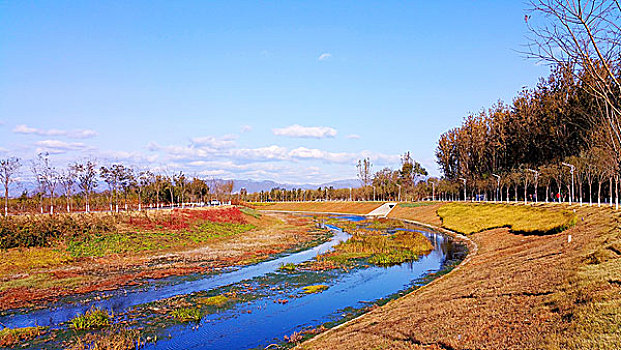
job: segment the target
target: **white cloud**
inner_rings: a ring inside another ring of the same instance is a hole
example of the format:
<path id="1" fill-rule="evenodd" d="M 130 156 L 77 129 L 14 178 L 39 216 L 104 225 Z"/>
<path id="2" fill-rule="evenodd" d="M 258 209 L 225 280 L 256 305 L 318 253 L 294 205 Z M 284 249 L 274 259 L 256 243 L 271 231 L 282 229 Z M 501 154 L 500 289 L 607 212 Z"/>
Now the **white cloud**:
<path id="1" fill-rule="evenodd" d="M 250 131 L 252 130 L 252 126 L 248 125 L 243 125 L 241 128 L 241 133 L 251 132 Z"/>
<path id="2" fill-rule="evenodd" d="M 157 154 L 146 155 L 142 153 L 138 152 L 116 151 L 106 151 L 101 153 L 102 157 L 109 158 L 113 160 L 120 160 L 136 162 L 141 163 L 147 162 L 151 163 L 156 161 L 160 156 Z"/>
<path id="3" fill-rule="evenodd" d="M 332 56 L 332 54 L 328 53 L 323 53 L 318 57 L 318 61 L 324 61 L 330 59 Z"/>
<path id="4" fill-rule="evenodd" d="M 236 145 L 235 141 L 238 137 L 235 135 L 226 135 L 219 138 L 212 136 L 198 137 L 191 140 L 194 145 L 201 146 L 205 146 L 217 149 L 233 148 Z"/>
<path id="5" fill-rule="evenodd" d="M 85 144 L 81 143 L 71 142 L 66 142 L 58 140 L 45 140 L 34 143 L 37 147 L 37 153 L 46 152 L 53 154 L 58 154 L 65 153 L 71 151 L 75 151 L 84 150 L 88 148 Z"/>
<path id="6" fill-rule="evenodd" d="M 299 147 L 292 150 L 288 153 L 292 158 L 305 159 L 317 159 L 337 163 L 346 163 L 354 160 L 357 156 L 356 154 L 346 153 L 335 153 L 321 150 L 317 149 L 311 149 L 303 147 Z"/>
<path id="7" fill-rule="evenodd" d="M 245 159 L 258 160 L 283 160 L 287 159 L 287 149 L 283 147 L 273 145 L 271 146 L 264 147 L 245 149 L 241 149 L 233 150 L 232 153 L 233 156 Z"/>
<path id="8" fill-rule="evenodd" d="M 53 129 L 41 129 L 30 127 L 24 124 L 21 124 L 16 126 L 13 130 L 14 133 L 23 134 L 29 134 L 41 136 L 62 136 L 70 138 L 76 138 L 80 139 L 89 138 L 96 136 L 97 134 L 94 130 L 86 129 L 67 130 Z"/>
<path id="9" fill-rule="evenodd" d="M 337 132 L 334 128 L 322 126 L 314 127 L 307 127 L 296 124 L 283 128 L 277 128 L 272 130 L 274 135 L 281 136 L 295 137 L 306 138 L 330 138 L 336 136 Z"/>
<path id="10" fill-rule="evenodd" d="M 351 135 L 347 135 L 346 138 L 351 139 L 359 139 L 361 138 L 360 135 L 354 134 L 349 134 Z"/>

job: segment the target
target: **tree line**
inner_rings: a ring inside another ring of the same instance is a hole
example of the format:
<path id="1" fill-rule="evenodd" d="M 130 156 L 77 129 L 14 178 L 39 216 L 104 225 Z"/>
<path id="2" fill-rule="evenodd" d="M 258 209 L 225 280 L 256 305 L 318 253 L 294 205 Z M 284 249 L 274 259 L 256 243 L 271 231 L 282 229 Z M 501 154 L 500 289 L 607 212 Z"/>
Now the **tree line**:
<path id="1" fill-rule="evenodd" d="M 33 212 L 37 206 L 40 213 L 48 212 L 52 214 L 59 211 L 60 206 L 65 212 L 101 210 L 115 211 L 135 209 L 141 210 L 145 207 L 155 208 L 203 204 L 211 199 L 230 200 L 234 181 L 208 180 L 188 176 L 181 171 L 170 174 L 157 174 L 149 170 L 139 170 L 120 163 L 115 163 L 108 165 L 99 165 L 96 161 L 86 160 L 69 164 L 61 169 L 53 166 L 48 153 L 40 153 L 26 166 L 21 159 L 14 157 L 0 159 L 0 179 L 4 188 L 4 216 L 11 212 Z M 32 192 L 25 189 L 19 197 L 9 200 L 9 192 L 24 172 L 32 174 L 36 186 Z"/>

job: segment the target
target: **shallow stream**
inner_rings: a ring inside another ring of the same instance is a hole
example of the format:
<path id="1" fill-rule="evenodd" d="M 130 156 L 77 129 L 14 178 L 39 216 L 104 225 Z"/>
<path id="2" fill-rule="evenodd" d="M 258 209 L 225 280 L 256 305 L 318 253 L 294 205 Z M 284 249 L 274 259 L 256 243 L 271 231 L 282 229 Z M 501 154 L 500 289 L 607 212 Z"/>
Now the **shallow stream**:
<path id="1" fill-rule="evenodd" d="M 330 240 L 313 248 L 249 266 L 223 271 L 217 274 L 200 274 L 156 280 L 138 287 L 128 287 L 111 292 L 86 294 L 62 299 L 41 310 L 14 310 L 0 314 L 0 321 L 5 327 L 47 326 L 53 329 L 62 329 L 61 334 L 70 338 L 67 321 L 94 306 L 110 310 L 115 314 L 115 322 L 123 321 L 130 327 L 140 327 L 144 334 L 151 334 L 159 340 L 146 345 L 145 349 L 235 349 L 264 348 L 272 344 L 283 344 L 284 337 L 325 326 L 329 327 L 361 314 L 376 305 L 406 293 L 430 281 L 437 273 L 448 271 L 466 255 L 465 246 L 453 242 L 452 238 L 428 229 L 411 225 L 396 229 L 420 232 L 430 240 L 434 250 L 415 261 L 387 267 L 364 264 L 347 271 L 340 269 L 321 271 L 283 271 L 280 267 L 285 264 L 300 264 L 328 251 L 337 244 L 348 239 L 350 235 L 336 226 L 326 225 L 334 234 Z M 179 323 L 152 311 L 167 307 L 166 301 L 172 300 L 177 303 L 197 305 L 207 297 L 217 295 L 235 295 L 234 301 L 212 308 L 198 323 Z M 302 287 L 321 284 L 326 289 L 318 293 L 305 293 Z M 357 222 L 366 218 L 344 215 L 340 220 Z M 34 341 L 33 348 L 47 347 L 54 348 L 54 342 L 39 345 Z M 386 232 L 395 232 L 392 228 Z"/>

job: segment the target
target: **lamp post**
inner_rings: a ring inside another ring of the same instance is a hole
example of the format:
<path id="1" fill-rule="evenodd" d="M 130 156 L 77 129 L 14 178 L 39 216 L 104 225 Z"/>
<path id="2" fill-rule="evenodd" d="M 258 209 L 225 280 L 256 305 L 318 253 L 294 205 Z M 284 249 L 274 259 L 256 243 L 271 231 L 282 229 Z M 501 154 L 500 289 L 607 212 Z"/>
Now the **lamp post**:
<path id="1" fill-rule="evenodd" d="M 398 201 L 401 202 L 401 187 L 403 187 L 399 184 L 395 184 L 397 185 L 399 190 L 398 195 Z"/>
<path id="2" fill-rule="evenodd" d="M 535 193 L 534 195 L 535 199 L 535 203 L 539 202 L 538 201 L 537 195 L 538 185 L 538 177 L 540 173 L 538 171 L 531 169 L 526 169 L 529 171 L 533 173 L 534 173 L 535 189 Z"/>
<path id="3" fill-rule="evenodd" d="M 496 174 L 492 174 L 492 176 L 496 177 L 497 181 L 496 199 L 497 203 L 499 200 L 499 190 L 501 177 L 500 176 Z"/>
<path id="4" fill-rule="evenodd" d="M 435 181 L 430 181 L 432 185 L 432 201 L 435 201 Z"/>
<path id="5" fill-rule="evenodd" d="M 570 168 L 571 178 L 572 176 L 571 194 L 569 199 L 569 203 L 570 205 L 572 204 L 572 200 L 574 196 L 574 174 L 575 166 L 571 164 L 563 162 L 562 165 L 566 166 Z"/>
<path id="6" fill-rule="evenodd" d="M 460 176 L 459 180 L 462 180 L 464 184 L 464 201 L 468 200 L 467 199 L 466 184 L 466 179 L 461 177 Z"/>

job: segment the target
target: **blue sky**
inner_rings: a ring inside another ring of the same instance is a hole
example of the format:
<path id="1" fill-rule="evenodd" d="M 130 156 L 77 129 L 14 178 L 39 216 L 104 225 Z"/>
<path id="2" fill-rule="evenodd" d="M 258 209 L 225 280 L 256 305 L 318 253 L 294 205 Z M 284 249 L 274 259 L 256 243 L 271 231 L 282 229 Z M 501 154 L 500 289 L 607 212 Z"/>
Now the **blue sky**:
<path id="1" fill-rule="evenodd" d="M 46 150 L 58 166 L 90 156 L 102 163 L 118 162 L 170 171 L 181 170 L 193 175 L 303 183 L 315 183 L 355 177 L 355 160 L 369 156 L 376 171 L 385 166 L 399 167 L 399 155 L 408 152 L 437 176 L 434 152 L 439 134 L 459 124 L 463 117 L 501 99 L 509 102 L 523 86 L 534 86 L 538 78 L 548 74 L 548 68 L 518 54 L 526 43 L 525 5 L 518 1 L 381 1 L 311 1 L 307 2 L 195 1 L 0 1 L 0 156 L 16 155 L 27 160 Z"/>

